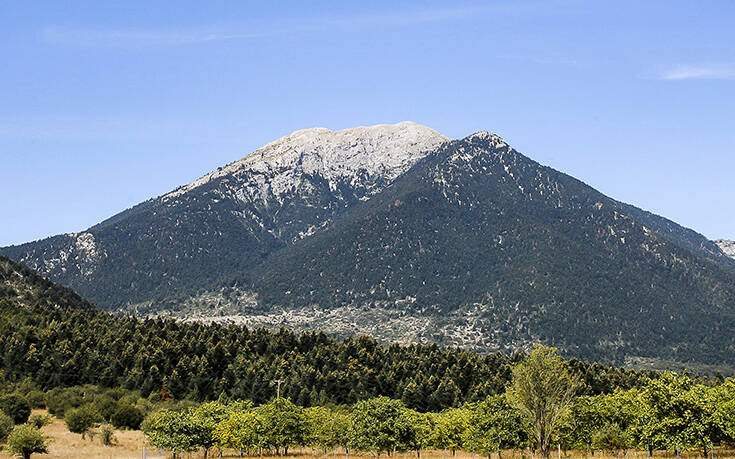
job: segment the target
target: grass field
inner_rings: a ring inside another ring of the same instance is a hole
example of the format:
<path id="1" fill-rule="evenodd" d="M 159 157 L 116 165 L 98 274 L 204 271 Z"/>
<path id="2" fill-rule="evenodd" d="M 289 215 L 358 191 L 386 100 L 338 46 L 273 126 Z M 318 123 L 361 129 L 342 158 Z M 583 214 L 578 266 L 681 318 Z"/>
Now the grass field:
<path id="1" fill-rule="evenodd" d="M 97 434 L 82 440 L 81 435 L 69 432 L 62 419 L 53 418 L 52 423 L 43 428 L 43 432 L 52 439 L 47 455 L 33 455 L 34 458 L 61 458 L 70 459 L 75 458 L 106 459 L 110 458 L 131 459 L 142 458 L 143 448 L 146 444 L 144 435 L 139 431 L 115 431 L 116 446 L 104 446 Z M 484 459 L 485 456 L 464 452 L 458 452 L 453 457 L 449 451 L 424 451 L 421 455 L 421 459 Z M 297 450 L 288 455 L 289 459 L 348 459 L 343 452 L 331 452 L 327 454 L 314 453 L 310 450 Z M 539 459 L 539 455 L 533 456 L 527 451 L 504 451 L 501 459 Z M 146 456 L 151 459 L 172 457 L 170 453 L 146 446 Z M 562 454 L 562 458 L 580 458 L 587 457 L 583 451 L 569 451 Z M 715 458 L 735 458 L 735 450 L 716 451 Z M 627 451 L 626 458 L 646 458 L 645 451 Z M 658 458 L 677 458 L 673 452 L 656 451 L 654 457 Z M 397 453 L 393 459 L 416 459 L 416 453 Z M 681 458 L 702 458 L 702 452 L 683 452 Z M 203 458 L 203 452 L 178 455 L 183 459 Z M 601 454 L 598 450 L 591 459 L 617 458 L 617 455 Z M 223 457 L 240 457 L 237 451 L 223 451 Z M 10 455 L 4 450 L 0 452 L 0 459 L 11 459 Z M 210 450 L 209 458 L 217 458 L 218 454 L 216 450 Z M 558 459 L 558 453 L 553 451 L 550 459 Z M 491 459 L 497 459 L 497 454 L 493 454 Z M 40 410 L 33 413 L 46 413 Z M 367 457 L 371 455 L 361 455 Z"/>

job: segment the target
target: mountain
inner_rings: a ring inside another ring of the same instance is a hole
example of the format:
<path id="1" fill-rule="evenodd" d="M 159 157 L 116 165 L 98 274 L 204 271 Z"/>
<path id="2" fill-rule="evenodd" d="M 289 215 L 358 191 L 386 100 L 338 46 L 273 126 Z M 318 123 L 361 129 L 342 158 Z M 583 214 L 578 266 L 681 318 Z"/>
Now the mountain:
<path id="1" fill-rule="evenodd" d="M 735 259 L 735 241 L 722 239 L 714 241 L 717 245 L 722 251 L 724 253 L 731 258 Z"/>
<path id="2" fill-rule="evenodd" d="M 228 165 L 166 195 L 140 204 L 81 233 L 60 235 L 36 242 L 2 249 L 3 253 L 80 292 L 105 309 L 112 310 L 128 304 L 211 286 L 224 276 L 248 270 L 265 260 L 269 254 L 324 228 L 336 216 L 379 192 L 431 150 L 449 139 L 428 128 L 408 122 L 332 132 L 322 128 L 298 131 L 265 146 L 241 160 Z"/>
<path id="3" fill-rule="evenodd" d="M 134 207 L 84 232 L 2 249 L 4 253 L 83 293 L 105 308 L 144 314 L 167 314 L 189 319 L 321 329 L 335 335 L 367 333 L 383 340 L 432 342 L 484 351 L 525 349 L 538 340 L 578 357 L 632 362 L 653 359 L 735 365 L 735 262 L 714 242 L 673 222 L 607 197 L 572 177 L 539 164 L 513 149 L 502 138 L 484 131 L 454 142 L 427 128 L 411 123 L 332 132 L 322 128 L 298 131 L 169 194 Z"/>

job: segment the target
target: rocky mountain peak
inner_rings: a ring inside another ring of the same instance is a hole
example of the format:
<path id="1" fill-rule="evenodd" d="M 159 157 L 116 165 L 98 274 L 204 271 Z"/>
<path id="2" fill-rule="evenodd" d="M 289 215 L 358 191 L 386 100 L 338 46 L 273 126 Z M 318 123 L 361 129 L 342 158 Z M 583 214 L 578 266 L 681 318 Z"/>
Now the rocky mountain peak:
<path id="1" fill-rule="evenodd" d="M 481 142 L 489 142 L 497 146 L 508 146 L 507 142 L 503 138 L 496 134 L 486 131 L 479 131 L 467 137 L 463 140 L 470 143 Z"/>
<path id="2" fill-rule="evenodd" d="M 267 144 L 244 158 L 219 169 L 171 193 L 165 197 L 176 197 L 219 177 L 252 173 L 261 173 L 270 176 L 287 175 L 283 185 L 287 187 L 293 182 L 289 178 L 300 174 L 319 175 L 333 185 L 339 180 L 352 177 L 359 173 L 374 177 L 382 177 L 390 182 L 412 166 L 428 152 L 450 139 L 423 125 L 407 121 L 391 125 L 386 124 L 333 131 L 322 127 L 299 130 Z"/>

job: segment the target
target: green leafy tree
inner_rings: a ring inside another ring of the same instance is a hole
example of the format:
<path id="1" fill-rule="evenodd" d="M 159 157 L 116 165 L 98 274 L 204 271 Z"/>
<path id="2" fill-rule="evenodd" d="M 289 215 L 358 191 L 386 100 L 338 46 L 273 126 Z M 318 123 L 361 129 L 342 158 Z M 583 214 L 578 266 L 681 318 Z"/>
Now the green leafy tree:
<path id="1" fill-rule="evenodd" d="M 218 445 L 222 447 L 238 449 L 242 457 L 243 450 L 258 448 L 264 446 L 265 431 L 264 430 L 264 424 L 259 413 L 255 410 L 251 409 L 246 411 L 240 410 L 231 412 L 228 417 L 220 422 L 215 429 L 214 433 L 214 437 Z"/>
<path id="2" fill-rule="evenodd" d="M 435 414 L 433 428 L 430 437 L 430 444 L 435 448 L 445 450 L 450 450 L 454 457 L 456 450 L 463 448 L 463 440 L 466 431 L 469 427 L 471 415 L 471 410 L 464 408 L 452 408 L 439 413 Z"/>
<path id="3" fill-rule="evenodd" d="M 266 444 L 276 449 L 277 455 L 281 448 L 286 455 L 290 446 L 301 444 L 303 441 L 303 416 L 301 408 L 293 404 L 290 400 L 283 398 L 276 398 L 265 404 L 258 407 L 257 411 L 262 420 L 265 434 L 265 440 Z"/>
<path id="4" fill-rule="evenodd" d="M 331 433 L 331 438 L 328 443 L 330 448 L 340 447 L 341 446 L 349 456 L 349 449 L 350 433 L 352 430 L 352 419 L 350 413 L 343 409 L 338 410 L 333 410 L 332 415 L 331 425 L 329 429 Z"/>
<path id="5" fill-rule="evenodd" d="M 616 424 L 624 430 L 628 430 L 638 419 L 641 413 L 644 409 L 644 402 L 641 392 L 638 388 L 627 390 L 617 389 L 611 394 L 598 395 L 600 415 L 602 419 L 601 426 L 605 424 Z"/>
<path id="6" fill-rule="evenodd" d="M 591 451 L 592 439 L 593 434 L 599 427 L 599 420 L 597 407 L 598 401 L 597 397 L 587 396 L 580 396 L 575 399 L 569 410 L 568 416 L 565 417 L 558 427 L 555 439 L 567 447 L 575 447 L 581 449 L 586 449 L 588 455 Z"/>
<path id="7" fill-rule="evenodd" d="M 507 391 L 508 399 L 523 415 L 530 424 L 535 438 L 536 444 L 544 458 L 548 458 L 550 454 L 551 440 L 568 412 L 574 398 L 575 392 L 579 384 L 578 379 L 570 373 L 567 364 L 554 348 L 536 345 L 529 355 L 522 361 L 514 366 L 512 372 L 512 381 Z"/>
<path id="8" fill-rule="evenodd" d="M 328 421 L 331 415 L 331 410 L 325 407 L 315 406 L 303 409 L 303 439 L 304 445 L 314 449 L 321 448 L 325 454 L 329 449 L 322 447 L 323 439 Z"/>
<path id="9" fill-rule="evenodd" d="M 325 453 L 337 447 L 346 445 L 348 436 L 347 434 L 350 428 L 349 423 L 349 416 L 342 411 L 337 411 L 324 407 L 317 406 L 315 407 L 305 408 L 303 412 L 304 418 L 304 444 L 313 448 L 319 448 Z"/>
<path id="10" fill-rule="evenodd" d="M 71 409 L 81 406 L 84 402 L 82 395 L 82 391 L 77 388 L 56 388 L 49 391 L 46 395 L 48 410 L 50 414 L 54 415 L 58 418 L 63 418 L 66 412 Z"/>
<path id="11" fill-rule="evenodd" d="M 714 399 L 715 410 L 714 417 L 715 422 L 722 435 L 722 439 L 731 442 L 735 442 L 735 379 L 729 378 L 712 390 L 712 395 Z"/>
<path id="12" fill-rule="evenodd" d="M 641 413 L 632 429 L 641 444 L 648 444 L 655 448 L 674 449 L 678 447 L 680 450 L 701 448 L 705 453 L 710 444 L 717 442 L 723 438 L 724 434 L 717 416 L 717 394 L 706 386 L 694 383 L 688 376 L 681 376 L 668 372 L 657 379 L 651 380 L 644 388 L 641 393 L 643 404 Z"/>
<path id="13" fill-rule="evenodd" d="M 630 445 L 628 433 L 622 429 L 618 424 L 607 424 L 595 432 L 592 437 L 592 443 L 595 448 L 612 453 L 619 453 L 622 449 L 624 453 Z"/>
<path id="14" fill-rule="evenodd" d="M 522 447 L 528 443 L 530 427 L 527 420 L 521 415 L 519 411 L 508 404 L 504 395 L 489 396 L 485 401 L 478 403 L 471 407 L 468 426 L 464 434 L 463 444 L 472 451 L 489 457 L 493 452 L 497 452 L 499 459 L 501 459 L 501 449 L 516 449 Z"/>
<path id="15" fill-rule="evenodd" d="M 412 434 L 412 430 L 405 415 L 406 407 L 400 400 L 396 400 L 385 397 L 377 397 L 358 402 L 354 405 L 351 415 L 352 430 L 350 436 L 350 446 L 361 451 L 374 452 L 379 455 L 383 452 L 391 452 L 395 450 L 403 450 L 408 448 Z"/>
<path id="16" fill-rule="evenodd" d="M 416 451 L 418 457 L 421 458 L 421 451 L 430 445 L 432 431 L 434 426 L 432 416 L 427 413 L 421 413 L 410 409 L 403 411 L 403 416 L 407 425 L 410 426 L 411 431 L 406 444 L 407 448 Z"/>
<path id="17" fill-rule="evenodd" d="M 589 454 L 593 445 L 593 437 L 600 429 L 609 424 L 624 428 L 638 415 L 631 412 L 633 408 L 630 404 L 634 402 L 628 393 L 620 391 L 615 394 L 592 396 L 580 396 L 574 399 L 568 414 L 564 419 L 557 432 L 555 439 L 566 447 L 585 449 Z"/>
<path id="18" fill-rule="evenodd" d="M 349 413 L 341 409 L 334 410 L 326 407 L 311 407 L 304 409 L 304 422 L 303 426 L 304 444 L 313 448 L 319 448 L 325 453 L 338 447 L 343 447 L 349 454 L 349 434 L 351 430 L 351 418 Z"/>
<path id="19" fill-rule="evenodd" d="M 219 402 L 208 402 L 200 405 L 192 410 L 187 411 L 186 414 L 189 424 L 193 427 L 194 434 L 191 439 L 192 445 L 200 447 L 204 449 L 204 457 L 207 457 L 208 450 L 217 444 L 215 436 L 215 431 L 220 422 L 224 421 L 229 415 L 229 410 L 227 406 Z"/>
<path id="20" fill-rule="evenodd" d="M 30 459 L 32 454 L 36 453 L 43 454 L 48 453 L 48 449 L 49 439 L 37 428 L 29 424 L 25 424 L 15 428 L 8 437 L 6 448 L 11 455 L 18 455 L 23 457 L 23 459 Z"/>
<path id="21" fill-rule="evenodd" d="M 86 406 L 81 407 L 69 410 L 65 415 L 65 423 L 70 432 L 80 434 L 84 440 L 86 434 L 100 419 L 100 415 L 90 407 Z"/>
<path id="22" fill-rule="evenodd" d="M 19 394 L 8 394 L 0 397 L 0 410 L 12 418 L 15 424 L 22 424 L 28 421 L 31 412 L 31 408 L 26 398 Z"/>
<path id="23" fill-rule="evenodd" d="M 171 451 L 175 458 L 178 453 L 195 451 L 199 446 L 194 442 L 199 433 L 197 427 L 191 421 L 190 416 L 188 411 L 180 411 L 168 409 L 164 409 L 154 413 L 150 416 L 141 424 L 141 428 L 151 445 L 155 447 L 165 449 Z"/>

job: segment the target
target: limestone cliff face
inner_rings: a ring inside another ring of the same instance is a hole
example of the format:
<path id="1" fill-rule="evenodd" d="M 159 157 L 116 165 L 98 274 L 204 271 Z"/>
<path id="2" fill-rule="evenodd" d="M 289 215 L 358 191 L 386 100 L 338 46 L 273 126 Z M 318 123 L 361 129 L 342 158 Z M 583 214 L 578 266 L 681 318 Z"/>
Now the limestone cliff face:
<path id="1" fill-rule="evenodd" d="M 324 128 L 315 128 L 296 131 L 264 146 L 242 159 L 210 173 L 193 182 L 164 196 L 168 200 L 194 190 L 218 178 L 228 177 L 240 182 L 239 195 L 255 200 L 279 199 L 284 195 L 304 187 L 304 183 L 311 177 L 317 176 L 328 183 L 330 189 L 336 191 L 340 184 L 346 183 L 368 195 L 380 190 L 378 183 L 390 182 L 407 170 L 430 151 L 449 139 L 429 128 L 412 122 L 403 122 L 392 125 L 379 125 L 334 131 Z"/>
<path id="2" fill-rule="evenodd" d="M 714 241 L 720 248 L 725 254 L 734 259 L 735 259 L 735 241 L 723 239 L 718 240 Z"/>

